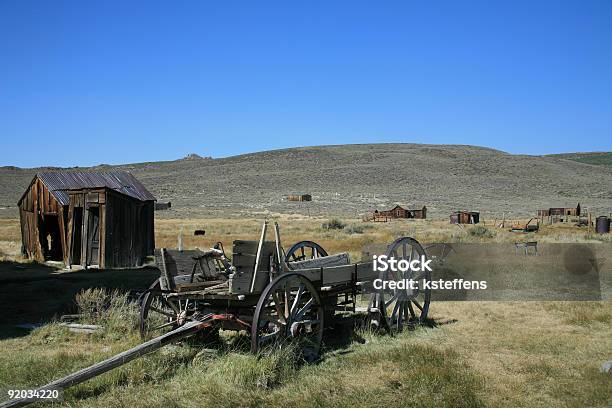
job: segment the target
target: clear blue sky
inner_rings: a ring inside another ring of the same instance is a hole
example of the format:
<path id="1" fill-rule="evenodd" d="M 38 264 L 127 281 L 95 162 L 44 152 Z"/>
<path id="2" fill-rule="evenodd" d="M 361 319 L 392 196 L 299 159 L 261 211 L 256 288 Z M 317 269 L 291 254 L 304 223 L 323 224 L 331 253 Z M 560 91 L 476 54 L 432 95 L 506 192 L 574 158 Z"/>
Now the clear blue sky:
<path id="1" fill-rule="evenodd" d="M 513 153 L 539 154 L 572 151 L 612 150 L 612 0 L 577 1 L 385 1 L 283 1 L 279 2 L 189 1 L 172 2 L 0 0 L 0 165 L 34 166 L 45 165 L 73 166 L 177 159 L 191 152 L 218 157 L 277 148 L 308 145 L 381 142 L 454 143 L 489 146 Z"/>

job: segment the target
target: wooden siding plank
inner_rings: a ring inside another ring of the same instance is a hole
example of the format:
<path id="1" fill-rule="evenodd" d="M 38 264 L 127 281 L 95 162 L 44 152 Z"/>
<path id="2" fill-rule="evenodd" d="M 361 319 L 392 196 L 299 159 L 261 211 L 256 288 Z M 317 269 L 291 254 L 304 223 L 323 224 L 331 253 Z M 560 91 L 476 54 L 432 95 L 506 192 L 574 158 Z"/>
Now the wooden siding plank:
<path id="1" fill-rule="evenodd" d="M 351 282 L 355 269 L 355 265 L 345 265 L 341 266 L 329 267 L 322 268 L 322 285 L 325 286 L 342 283 L 346 283 Z"/>

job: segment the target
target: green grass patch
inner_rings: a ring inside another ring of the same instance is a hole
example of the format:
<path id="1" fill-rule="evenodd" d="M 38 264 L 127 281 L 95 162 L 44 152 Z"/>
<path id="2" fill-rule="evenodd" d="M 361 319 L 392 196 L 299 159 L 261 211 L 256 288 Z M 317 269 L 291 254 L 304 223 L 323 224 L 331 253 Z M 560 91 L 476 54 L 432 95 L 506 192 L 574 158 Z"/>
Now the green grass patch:
<path id="1" fill-rule="evenodd" d="M 470 229 L 469 230 L 469 235 L 473 237 L 484 238 L 492 238 L 496 235 L 495 231 L 491 230 L 484 226 L 478 225 Z"/>
<path id="2" fill-rule="evenodd" d="M 323 230 L 341 230 L 345 228 L 346 224 L 339 219 L 335 218 L 334 218 L 322 223 L 322 225 L 321 226 Z"/>
<path id="3" fill-rule="evenodd" d="M 612 152 L 595 152 L 591 153 L 574 153 L 553 155 L 550 156 L 558 157 L 575 161 L 588 164 L 597 165 L 601 165 L 612 166 Z"/>

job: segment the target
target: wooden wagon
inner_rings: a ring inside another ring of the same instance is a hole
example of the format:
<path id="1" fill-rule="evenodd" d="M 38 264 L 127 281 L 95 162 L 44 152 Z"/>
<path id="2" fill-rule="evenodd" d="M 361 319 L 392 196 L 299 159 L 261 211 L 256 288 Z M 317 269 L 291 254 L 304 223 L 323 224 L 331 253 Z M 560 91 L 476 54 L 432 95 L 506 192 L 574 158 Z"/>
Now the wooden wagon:
<path id="1" fill-rule="evenodd" d="M 233 241 L 231 263 L 220 242 L 207 251 L 160 249 L 155 256 L 161 275 L 141 297 L 140 329 L 144 342 L 133 348 L 45 385 L 37 390 L 61 390 L 92 378 L 169 344 L 196 334 L 211 334 L 220 329 L 250 332 L 251 351 L 255 353 L 289 344 L 295 347 L 299 357 L 307 362 L 317 359 L 321 350 L 324 329 L 333 325 L 344 313 L 363 314 L 373 326 L 389 331 L 395 331 L 422 322 L 427 316 L 430 300 L 430 291 L 422 289 L 388 290 L 374 290 L 373 283 L 376 278 L 385 281 L 407 279 L 424 282 L 431 279 L 429 272 L 399 276 L 390 271 L 378 273 L 373 270 L 372 262 L 351 263 L 347 253 L 330 255 L 317 243 L 310 241 L 298 242 L 285 252 L 282 247 L 278 227 L 275 223 L 275 241 L 266 241 L 267 223 L 264 223 L 260 241 Z M 403 237 L 396 240 L 387 247 L 386 256 L 408 260 L 427 255 L 422 246 L 413 238 Z M 21 407 L 37 400 L 21 398 L 0 403 L 0 408 Z M 363 308 L 358 306 L 358 295 L 369 294 L 369 300 Z"/>
<path id="2" fill-rule="evenodd" d="M 394 276 L 392 272 L 375 272 L 371 261 L 351 263 L 348 252 L 330 255 L 317 243 L 304 240 L 293 245 L 286 251 L 282 248 L 278 224 L 274 225 L 275 241 L 266 241 L 267 223 L 264 223 L 260 241 L 233 241 L 231 262 L 220 243 L 207 251 L 194 250 L 188 251 L 162 249 L 155 255 L 161 275 L 142 298 L 140 331 L 144 339 L 161 335 L 190 321 L 202 322 L 202 330 L 244 330 L 251 334 L 251 352 L 258 353 L 262 348 L 291 342 L 297 345 L 302 357 L 308 361 L 316 359 L 320 352 L 324 329 L 332 325 L 343 315 L 365 313 L 369 323 L 386 330 L 401 330 L 408 325 L 417 324 L 427 317 L 430 299 L 429 290 L 412 289 L 400 290 L 374 290 L 373 283 L 374 279 L 391 280 L 411 278 L 416 281 L 431 279 L 427 271 L 418 276 Z M 425 255 L 425 251 L 417 241 L 408 237 L 399 238 L 388 246 L 386 255 L 408 260 Z M 367 292 L 370 301 L 360 308 L 358 300 Z"/>

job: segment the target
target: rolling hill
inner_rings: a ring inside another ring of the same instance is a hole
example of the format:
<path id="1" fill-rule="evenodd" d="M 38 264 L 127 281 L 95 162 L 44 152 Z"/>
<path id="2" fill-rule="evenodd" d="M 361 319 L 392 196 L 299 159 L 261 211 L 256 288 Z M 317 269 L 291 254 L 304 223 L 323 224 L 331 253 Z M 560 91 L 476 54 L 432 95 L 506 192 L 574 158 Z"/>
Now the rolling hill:
<path id="1" fill-rule="evenodd" d="M 273 213 L 298 213 L 314 215 L 358 216 L 375 208 L 385 208 L 397 203 L 417 207 L 427 205 L 430 218 L 446 218 L 450 211 L 458 209 L 480 210 L 487 219 L 505 213 L 510 216 L 531 216 L 539 208 L 554 206 L 574 206 L 578 203 L 598 214 L 612 212 L 612 172 L 609 167 L 584 163 L 566 155 L 542 156 L 514 155 L 487 148 L 459 145 L 378 144 L 295 148 L 255 153 L 215 159 L 193 155 L 181 160 L 73 169 L 84 170 L 103 170 L 114 169 L 130 171 L 148 187 L 160 201 L 172 201 L 172 210 L 158 213 L 161 217 L 258 216 Z M 17 217 L 16 203 L 35 173 L 49 168 L 24 169 L 12 167 L 0 167 L 0 217 Z M 312 193 L 313 201 L 308 203 L 286 202 L 285 197 L 289 194 L 302 192 Z"/>

